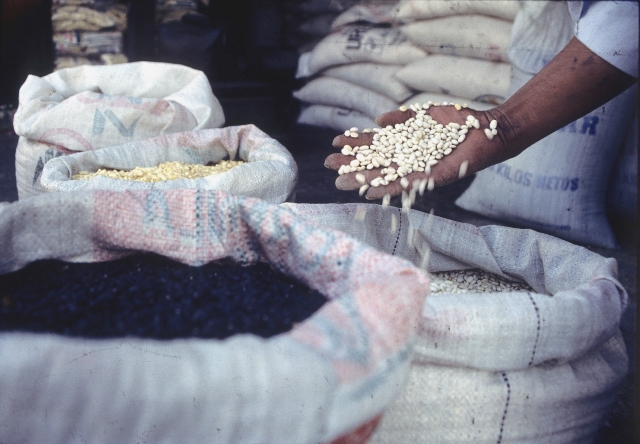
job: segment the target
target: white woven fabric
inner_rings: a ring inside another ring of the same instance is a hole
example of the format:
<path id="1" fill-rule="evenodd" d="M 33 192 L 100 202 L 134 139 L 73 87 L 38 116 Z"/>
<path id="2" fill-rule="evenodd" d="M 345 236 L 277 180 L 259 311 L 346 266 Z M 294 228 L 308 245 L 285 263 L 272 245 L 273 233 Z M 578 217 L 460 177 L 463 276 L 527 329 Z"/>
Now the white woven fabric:
<path id="1" fill-rule="evenodd" d="M 176 133 L 133 142 L 123 145 L 56 158 L 47 163 L 44 167 L 40 183 L 45 192 L 74 191 L 86 189 L 135 190 L 150 190 L 180 188 L 190 188 L 226 191 L 235 195 L 257 197 L 272 203 L 283 203 L 292 196 L 297 179 L 297 167 L 293 158 L 286 148 L 253 125 Z M 82 171 L 94 172 L 101 168 L 131 170 L 137 167 L 153 167 L 163 162 L 173 161 L 205 165 L 210 162 L 216 163 L 225 158 L 248 162 L 222 174 L 195 179 L 180 179 L 151 183 L 114 179 L 100 176 L 87 180 L 71 180 L 72 176 Z"/>
<path id="2" fill-rule="evenodd" d="M 374 119 L 379 115 L 397 108 L 397 102 L 384 95 L 374 91 L 338 78 L 323 76 L 313 80 L 297 91 L 293 92 L 294 97 L 306 103 L 344 108 L 358 111 Z"/>
<path id="3" fill-rule="evenodd" d="M 508 53 L 512 22 L 497 18 L 480 15 L 457 15 L 453 16 L 416 21 L 405 25 L 401 27 L 402 32 L 415 44 L 428 53 L 436 53 L 464 57 L 472 57 L 499 62 L 508 62 Z"/>
<path id="4" fill-rule="evenodd" d="M 628 303 L 628 295 L 617 279 L 617 264 L 586 249 L 535 231 L 495 226 L 474 227 L 412 210 L 408 216 L 397 208 L 368 204 L 283 204 L 299 215 L 347 233 L 384 252 L 408 259 L 418 266 L 429 253 L 428 271 L 432 272 L 477 268 L 529 284 L 536 291 L 480 294 L 432 294 L 425 303 L 409 381 L 402 394 L 386 412 L 371 443 L 459 443 L 463 442 L 504 443 L 590 443 L 628 370 L 628 358 L 619 329 L 620 318 Z M 398 222 L 394 233 L 389 228 L 394 215 Z M 357 221 L 355 215 L 364 210 L 366 214 Z"/>
<path id="5" fill-rule="evenodd" d="M 514 20 L 520 8 L 520 1 L 508 0 L 430 0 L 426 1 L 422 0 L 401 0 L 396 7 L 396 20 L 403 22 L 409 22 L 415 20 L 421 20 L 456 15 L 479 14 L 501 18 L 507 20 Z"/>
<path id="6" fill-rule="evenodd" d="M 224 114 L 204 73 L 181 65 L 146 62 L 137 62 L 116 65 L 86 66 L 62 69 L 43 77 L 29 76 L 20 89 L 19 99 L 20 103 L 14 119 L 14 129 L 20 137 L 16 153 L 16 175 L 19 198 L 23 198 L 38 193 L 32 189 L 36 186 L 45 162 L 54 157 L 72 152 L 93 150 L 174 132 L 221 127 L 224 123 Z"/>
<path id="7" fill-rule="evenodd" d="M 297 122 L 301 124 L 319 126 L 333 129 L 341 133 L 346 129 L 356 126 L 360 129 L 377 127 L 374 119 L 358 111 L 342 108 L 334 107 L 323 105 L 312 105 L 303 109 L 298 117 Z"/>
<path id="8" fill-rule="evenodd" d="M 434 54 L 415 61 L 397 72 L 396 77 L 408 86 L 422 92 L 433 92 L 456 96 L 477 101 L 492 101 L 500 104 L 507 96 L 511 74 L 511 66 L 507 63 L 438 54 Z"/>
<path id="9" fill-rule="evenodd" d="M 402 389 L 410 366 L 411 349 L 429 284 L 425 275 L 408 261 L 386 255 L 339 232 L 310 222 L 279 206 L 258 199 L 232 196 L 220 191 L 182 190 L 144 190 L 120 192 L 99 190 L 47 194 L 16 202 L 0 208 L 0 273 L 8 273 L 39 259 L 58 259 L 74 262 L 108 261 L 136 252 L 153 252 L 195 266 L 223 258 L 246 264 L 261 260 L 324 294 L 329 300 L 321 309 L 286 333 L 265 340 L 249 335 L 239 335 L 223 340 L 184 339 L 167 341 L 127 338 L 91 340 L 46 334 L 0 333 L 0 442 L 122 442 L 305 443 L 325 443 L 348 434 L 378 417 Z"/>

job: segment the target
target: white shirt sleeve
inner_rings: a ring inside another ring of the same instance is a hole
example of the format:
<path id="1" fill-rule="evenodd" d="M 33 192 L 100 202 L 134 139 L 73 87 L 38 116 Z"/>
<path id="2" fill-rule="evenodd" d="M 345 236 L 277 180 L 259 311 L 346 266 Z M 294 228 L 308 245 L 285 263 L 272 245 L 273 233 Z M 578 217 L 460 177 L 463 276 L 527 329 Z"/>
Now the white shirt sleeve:
<path id="1" fill-rule="evenodd" d="M 569 1 L 568 4 L 570 13 L 575 23 L 575 37 L 596 54 L 622 71 L 638 78 L 638 47 L 639 29 L 638 3 L 634 1 L 595 1 L 591 2 Z"/>

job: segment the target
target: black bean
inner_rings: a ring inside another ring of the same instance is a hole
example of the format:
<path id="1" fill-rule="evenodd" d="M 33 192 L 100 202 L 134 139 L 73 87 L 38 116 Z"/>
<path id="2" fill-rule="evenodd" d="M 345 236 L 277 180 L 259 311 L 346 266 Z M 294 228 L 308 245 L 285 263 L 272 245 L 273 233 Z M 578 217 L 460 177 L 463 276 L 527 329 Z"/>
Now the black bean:
<path id="1" fill-rule="evenodd" d="M 306 319 L 326 302 L 326 297 L 264 263 L 258 263 L 248 266 L 216 262 L 197 267 L 189 266 L 155 254 L 138 254 L 114 261 L 78 264 L 52 260 L 37 261 L 18 271 L 0 276 L 0 331 L 49 332 L 72 336 L 99 338 L 131 336 L 162 339 L 194 337 L 223 339 L 238 333 L 252 333 L 266 338 L 290 330 L 293 325 Z"/>

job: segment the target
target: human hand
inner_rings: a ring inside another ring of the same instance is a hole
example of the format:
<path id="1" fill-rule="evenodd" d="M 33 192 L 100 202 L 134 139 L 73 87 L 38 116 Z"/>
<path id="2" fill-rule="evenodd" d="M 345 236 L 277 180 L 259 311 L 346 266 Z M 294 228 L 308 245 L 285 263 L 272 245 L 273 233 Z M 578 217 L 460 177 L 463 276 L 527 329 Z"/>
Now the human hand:
<path id="1" fill-rule="evenodd" d="M 429 187 L 446 185 L 468 174 L 472 174 L 509 157 L 505 148 L 505 139 L 501 134 L 501 128 L 498 126 L 496 135 L 490 140 L 483 130 L 489 128 L 491 121 L 502 116 L 493 110 L 479 111 L 451 106 L 432 106 L 425 111 L 436 122 L 445 126 L 452 122 L 464 128 L 469 116 L 473 116 L 478 130 L 470 125 L 463 141 L 447 155 L 442 155 L 435 165 L 429 167 L 423 163 L 426 169 L 411 172 L 403 176 L 408 180 L 397 179 L 376 187 L 372 186 L 366 190 L 366 198 L 372 200 L 381 198 L 387 194 L 393 196 L 405 191 L 422 182 L 422 188 L 427 182 Z M 362 187 L 362 176 L 358 182 L 357 173 L 364 175 L 364 183 L 370 184 L 374 178 L 381 176 L 382 167 L 373 167 L 362 171 L 341 174 L 336 180 L 336 188 L 343 190 L 353 190 Z M 392 111 L 379 116 L 376 122 L 382 128 L 402 124 L 417 116 L 416 111 L 408 109 Z M 354 137 L 343 135 L 337 136 L 333 141 L 334 146 L 341 149 L 346 145 L 353 147 L 367 145 L 371 148 L 376 132 L 361 133 Z M 355 158 L 351 155 L 345 155 L 344 152 L 329 155 L 325 161 L 325 166 L 338 171 L 341 166 L 350 164 Z M 398 164 L 392 161 L 390 166 L 398 171 Z"/>

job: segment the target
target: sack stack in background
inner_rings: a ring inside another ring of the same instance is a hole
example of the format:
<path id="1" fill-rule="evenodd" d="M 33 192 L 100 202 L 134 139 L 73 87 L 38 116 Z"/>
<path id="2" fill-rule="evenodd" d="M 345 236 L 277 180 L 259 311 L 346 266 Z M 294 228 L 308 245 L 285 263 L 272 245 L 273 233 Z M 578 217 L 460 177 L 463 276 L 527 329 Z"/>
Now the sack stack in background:
<path id="1" fill-rule="evenodd" d="M 511 73 L 507 55 L 512 23 L 519 9 L 518 2 L 509 0 L 489 2 L 475 1 L 428 1 L 405 0 L 386 2 L 363 2 L 352 7 L 336 18 L 332 25 L 334 32 L 322 40 L 309 52 L 302 55 L 299 62 L 297 77 L 311 80 L 293 95 L 307 105 L 301 112 L 298 123 L 330 127 L 341 131 L 352 126 L 373 127 L 376 116 L 395 109 L 401 104 L 427 100 L 466 103 L 478 109 L 486 109 L 503 102 L 507 94 Z"/>
<path id="2" fill-rule="evenodd" d="M 285 15 L 284 19 L 285 25 L 285 45 L 289 47 L 294 48 L 301 54 L 312 50 L 314 46 L 318 43 L 332 31 L 332 25 L 334 21 L 338 16 L 361 0 L 289 0 L 284 2 L 284 7 Z"/>
<path id="3" fill-rule="evenodd" d="M 55 65 L 55 70 L 82 65 L 108 65 L 128 62 L 123 52 L 123 35 L 126 29 L 126 5 L 120 3 L 116 0 L 54 0 L 52 10 L 53 40 L 56 54 Z"/>

